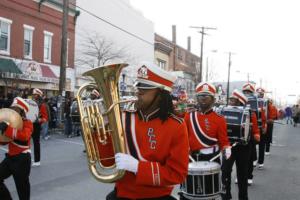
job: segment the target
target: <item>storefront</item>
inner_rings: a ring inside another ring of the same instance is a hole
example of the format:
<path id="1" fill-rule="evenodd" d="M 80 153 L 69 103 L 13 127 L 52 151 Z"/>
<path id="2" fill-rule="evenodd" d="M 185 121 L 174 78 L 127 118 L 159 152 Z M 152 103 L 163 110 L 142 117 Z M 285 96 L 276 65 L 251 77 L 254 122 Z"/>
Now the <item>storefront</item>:
<path id="1" fill-rule="evenodd" d="M 50 97 L 58 94 L 59 86 L 59 66 L 48 65 L 31 61 L 4 59 L 0 58 L 0 92 L 1 95 L 13 94 L 14 95 L 24 91 L 30 91 L 34 88 L 38 88 L 44 91 L 46 96 Z M 72 81 L 74 81 L 74 71 L 71 67 L 66 70 L 66 80 L 65 89 L 67 93 L 72 93 L 74 90 L 74 85 L 72 89 Z"/>

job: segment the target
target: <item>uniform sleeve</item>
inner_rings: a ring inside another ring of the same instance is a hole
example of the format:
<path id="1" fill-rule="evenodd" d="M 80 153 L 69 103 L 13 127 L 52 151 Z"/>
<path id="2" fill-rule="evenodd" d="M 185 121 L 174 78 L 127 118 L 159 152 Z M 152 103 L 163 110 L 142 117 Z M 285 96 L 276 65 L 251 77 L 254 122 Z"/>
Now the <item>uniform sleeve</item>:
<path id="1" fill-rule="evenodd" d="M 40 107 L 40 116 L 39 120 L 40 124 L 44 123 L 48 121 L 48 113 L 46 105 L 43 103 Z"/>
<path id="2" fill-rule="evenodd" d="M 166 159 L 164 163 L 154 162 L 140 161 L 138 166 L 137 179 L 136 177 L 137 184 L 155 186 L 169 186 L 181 183 L 184 181 L 188 171 L 188 161 L 189 157 L 188 148 L 188 138 L 186 125 L 184 122 L 177 128 L 175 128 L 172 134 L 174 134 L 171 144 L 169 148 L 169 154 Z"/>
<path id="3" fill-rule="evenodd" d="M 222 150 L 227 147 L 230 146 L 229 140 L 228 139 L 227 130 L 227 126 L 226 121 L 224 117 L 220 117 L 219 123 L 218 126 L 218 136 L 217 134 L 219 145 L 221 149 Z"/>
<path id="4" fill-rule="evenodd" d="M 259 132 L 258 124 L 257 120 L 256 113 L 252 112 L 251 115 L 252 130 L 252 134 L 253 136 L 258 135 L 260 135 L 260 130 Z"/>
<path id="5" fill-rule="evenodd" d="M 31 121 L 27 120 L 23 121 L 23 128 L 22 130 L 18 130 L 9 126 L 8 127 L 6 131 L 5 130 L 5 135 L 10 138 L 14 140 L 27 141 L 30 139 L 33 130 L 33 126 Z"/>

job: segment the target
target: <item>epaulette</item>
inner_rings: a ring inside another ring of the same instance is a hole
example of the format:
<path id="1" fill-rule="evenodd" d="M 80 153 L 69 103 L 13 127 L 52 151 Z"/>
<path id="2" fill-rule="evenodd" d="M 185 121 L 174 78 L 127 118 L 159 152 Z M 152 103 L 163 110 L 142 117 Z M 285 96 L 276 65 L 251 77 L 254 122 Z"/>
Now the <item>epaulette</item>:
<path id="1" fill-rule="evenodd" d="M 220 114 L 222 113 L 216 112 L 214 111 L 215 114 L 220 117 L 224 117 L 224 115 Z"/>
<path id="2" fill-rule="evenodd" d="M 184 119 L 179 117 L 174 114 L 170 114 L 170 118 L 171 117 L 177 121 L 181 124 L 183 123 Z"/>

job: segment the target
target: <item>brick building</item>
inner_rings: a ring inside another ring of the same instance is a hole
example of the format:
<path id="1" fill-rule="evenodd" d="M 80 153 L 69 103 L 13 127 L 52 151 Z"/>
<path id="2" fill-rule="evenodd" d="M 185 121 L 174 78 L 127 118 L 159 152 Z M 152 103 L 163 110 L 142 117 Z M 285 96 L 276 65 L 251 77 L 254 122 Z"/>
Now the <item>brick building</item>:
<path id="1" fill-rule="evenodd" d="M 199 69 L 199 62 L 200 58 L 192 53 L 191 52 L 191 37 L 186 38 L 188 39 L 187 45 L 187 49 L 180 46 L 176 43 L 176 26 L 172 26 L 172 41 L 169 40 L 155 33 L 155 61 L 157 65 L 164 69 L 168 71 L 173 71 L 172 73 L 177 76 L 177 80 L 175 84 L 175 91 L 182 89 L 186 90 L 190 96 L 193 95 L 195 87 L 195 83 L 198 67 Z"/>
<path id="2" fill-rule="evenodd" d="M 62 25 L 62 14 L 63 0 L 0 0 L 0 68 L 1 72 L 0 89 L 0 94 L 11 93 L 21 89 L 37 87 L 45 91 L 48 95 L 55 94 L 58 90 L 60 67 L 60 57 Z M 73 91 L 75 78 L 74 71 L 75 22 L 79 12 L 75 11 L 76 0 L 70 0 L 68 24 L 68 45 L 67 50 L 66 91 Z"/>

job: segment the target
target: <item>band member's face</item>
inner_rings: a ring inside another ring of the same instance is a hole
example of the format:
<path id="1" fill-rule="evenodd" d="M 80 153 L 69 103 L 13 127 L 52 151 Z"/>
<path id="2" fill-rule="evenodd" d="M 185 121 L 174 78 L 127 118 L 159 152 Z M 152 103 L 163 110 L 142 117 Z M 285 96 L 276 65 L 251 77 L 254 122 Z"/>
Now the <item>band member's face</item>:
<path id="1" fill-rule="evenodd" d="M 213 96 L 206 94 L 199 94 L 201 95 L 197 95 L 197 98 L 198 104 L 201 110 L 202 111 L 204 112 L 210 109 L 213 105 L 215 100 Z"/>
<path id="2" fill-rule="evenodd" d="M 40 96 L 36 94 L 34 94 L 33 97 L 34 100 L 39 100 Z"/>
<path id="3" fill-rule="evenodd" d="M 258 97 L 261 98 L 263 98 L 264 97 L 264 93 L 258 93 Z"/>
<path id="4" fill-rule="evenodd" d="M 157 103 L 157 101 L 154 101 L 154 99 L 157 95 L 158 91 L 158 89 L 137 89 L 136 95 L 138 99 L 136 103 L 136 105 L 137 109 L 142 110 L 148 109 L 148 108 L 153 106 L 150 104 Z"/>
<path id="5" fill-rule="evenodd" d="M 20 115 L 22 110 L 19 108 L 19 107 L 13 106 L 9 108 L 19 113 Z"/>
<path id="6" fill-rule="evenodd" d="M 239 100 L 235 98 L 230 98 L 229 101 L 229 105 L 232 106 L 239 106 Z"/>
<path id="7" fill-rule="evenodd" d="M 248 95 L 252 95 L 252 92 L 248 90 L 244 90 L 243 93 L 243 94 Z"/>

